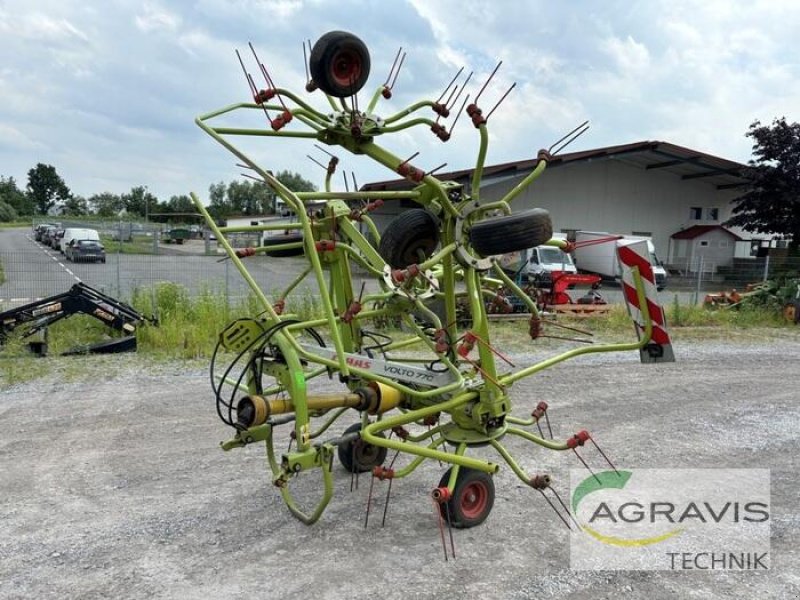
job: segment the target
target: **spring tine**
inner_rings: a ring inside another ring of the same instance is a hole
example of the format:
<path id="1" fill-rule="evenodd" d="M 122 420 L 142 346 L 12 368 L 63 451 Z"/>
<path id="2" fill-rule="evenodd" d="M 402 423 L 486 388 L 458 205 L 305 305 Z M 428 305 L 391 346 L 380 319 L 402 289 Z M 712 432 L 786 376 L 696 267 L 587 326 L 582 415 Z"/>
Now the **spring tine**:
<path id="1" fill-rule="evenodd" d="M 445 561 L 448 561 L 448 556 L 446 542 L 445 544 L 444 530 L 441 511 L 437 501 L 432 498 L 431 499 L 434 509 L 440 534 Z"/>
<path id="2" fill-rule="evenodd" d="M 545 419 L 548 430 L 549 431 L 551 440 L 555 438 L 554 437 L 549 419 L 548 412 L 545 408 L 544 413 Z"/>
<path id="3" fill-rule="evenodd" d="M 593 438 L 590 439 L 599 452 L 620 478 L 622 476 L 617 469 L 607 456 L 602 450 Z"/>
<path id="4" fill-rule="evenodd" d="M 447 523 L 449 537 L 450 541 L 451 551 L 452 558 L 455 559 L 456 557 L 454 545 L 454 540 L 452 530 L 451 518 L 450 515 L 449 505 L 446 501 L 444 504 Z"/>
<path id="5" fill-rule="evenodd" d="M 310 81 L 311 79 L 309 70 L 309 66 L 307 53 L 306 48 L 306 43 L 307 42 L 303 41 L 303 49 L 304 65 L 306 77 L 306 81 Z M 310 39 L 309 42 L 310 44 Z"/>
<path id="6" fill-rule="evenodd" d="M 471 79 L 473 72 L 470 72 L 465 81 L 464 84 L 459 87 L 458 92 L 453 100 L 452 105 L 448 107 L 452 110 L 452 107 L 454 107 L 463 92 L 466 88 L 467 85 Z M 462 109 L 463 111 L 463 106 Z"/>
<path id="7" fill-rule="evenodd" d="M 384 83 L 384 87 L 388 87 L 388 85 L 394 72 L 396 66 L 402 52 L 402 45 L 398 50 L 386 80 Z"/>
<path id="8" fill-rule="evenodd" d="M 400 62 L 389 87 L 389 89 L 393 89 L 394 85 L 395 85 L 401 69 L 403 65 L 406 54 L 404 51 L 400 59 Z"/>
<path id="9" fill-rule="evenodd" d="M 440 96 L 436 101 L 437 104 L 442 100 L 447 92 L 450 88 L 455 82 L 463 71 L 464 67 L 462 66 L 448 84 Z M 455 87 L 458 88 L 458 86 Z"/>
<path id="10" fill-rule="evenodd" d="M 384 527 L 386 519 L 388 508 L 392 487 L 393 479 L 390 478 L 386 497 L 382 520 L 381 527 Z"/>
<path id="11" fill-rule="evenodd" d="M 344 182 L 345 191 L 348 192 L 349 192 L 348 180 L 347 177 L 346 172 L 343 171 L 342 173 Z"/>
<path id="12" fill-rule="evenodd" d="M 364 526 L 364 529 L 366 529 L 368 524 L 369 515 L 371 506 L 371 502 L 374 484 L 375 478 L 373 474 L 371 481 L 368 496 L 366 511 Z"/>
<path id="13" fill-rule="evenodd" d="M 308 158 L 313 162 L 325 170 L 327 170 L 327 167 L 310 155 L 307 155 L 307 159 Z"/>
<path id="14" fill-rule="evenodd" d="M 351 171 L 351 175 L 353 186 L 353 188 L 354 192 L 358 191 L 358 186 L 355 173 L 354 171 Z"/>
<path id="15" fill-rule="evenodd" d="M 463 113 L 466 105 L 469 100 L 470 96 L 471 95 L 467 94 L 460 108 L 456 114 L 456 118 L 454 120 L 450 128 L 451 136 L 459 119 L 461 114 Z"/>
<path id="16" fill-rule="evenodd" d="M 236 49 L 235 52 L 239 61 L 244 74 L 248 82 L 249 87 L 251 88 L 251 92 L 254 97 L 257 93 L 257 90 L 252 79 L 247 71 L 238 49 Z"/>
<path id="17" fill-rule="evenodd" d="M 478 100 L 502 64 L 502 59 L 497 65 L 488 78 L 478 93 L 474 100 L 474 103 L 477 104 Z"/>
<path id="18" fill-rule="evenodd" d="M 581 124 L 576 127 L 561 138 L 552 144 L 548 150 L 548 152 L 552 152 L 552 149 L 565 140 L 580 129 L 587 125 L 590 122 L 587 120 Z"/>
<path id="19" fill-rule="evenodd" d="M 554 157 L 556 155 L 573 142 L 589 129 L 588 123 L 584 128 L 577 132 L 577 133 L 551 153 Z"/>
<path id="20" fill-rule="evenodd" d="M 500 99 L 495 105 L 485 117 L 486 121 L 491 115 L 499 106 L 516 86 L 516 81 L 503 95 Z"/>
<path id="21" fill-rule="evenodd" d="M 423 175 L 427 176 L 431 175 L 437 171 L 438 171 L 445 167 L 449 163 L 442 163 L 442 164 L 427 172 Z"/>
<path id="22" fill-rule="evenodd" d="M 421 152 L 417 151 L 408 158 L 401 163 L 399 164 L 403 165 L 408 163 L 420 154 L 420 153 Z"/>
<path id="23" fill-rule="evenodd" d="M 538 420 L 537 419 L 536 423 L 540 436 L 543 439 L 545 439 L 541 426 Z"/>
<path id="24" fill-rule="evenodd" d="M 538 490 L 542 496 L 569 530 L 571 530 L 569 523 L 564 517 L 557 509 L 550 499 L 546 495 L 543 490 L 540 489 Z"/>
<path id="25" fill-rule="evenodd" d="M 580 526 L 571 512 L 555 489 L 551 486 L 549 488 L 553 493 L 565 511 L 578 528 L 580 531 L 581 527 Z"/>
<path id="26" fill-rule="evenodd" d="M 599 478 L 589 466 L 577 451 L 575 448 L 571 448 L 580 461 L 585 467 L 592 475 L 595 479 L 597 482 L 602 484 L 601 480 Z"/>

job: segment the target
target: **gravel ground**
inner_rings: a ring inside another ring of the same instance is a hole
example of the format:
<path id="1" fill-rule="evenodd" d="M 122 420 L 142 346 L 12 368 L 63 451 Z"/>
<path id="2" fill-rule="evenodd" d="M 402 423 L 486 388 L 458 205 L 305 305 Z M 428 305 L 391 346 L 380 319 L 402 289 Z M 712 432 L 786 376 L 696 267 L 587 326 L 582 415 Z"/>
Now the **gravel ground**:
<path id="1" fill-rule="evenodd" d="M 800 427 L 800 337 L 790 333 L 769 341 L 686 343 L 677 347 L 675 364 L 641 365 L 634 354 L 598 355 L 563 364 L 515 386 L 513 394 L 522 415 L 543 399 L 550 403 L 556 437 L 587 427 L 621 466 L 661 468 L 698 467 L 770 468 L 772 481 L 771 570 L 764 572 L 580 572 L 570 570 L 568 533 L 539 495 L 522 485 L 507 468 L 496 474 L 497 501 L 485 525 L 455 533 L 457 560 L 445 562 L 428 494 L 443 471 L 436 462 L 425 464 L 407 479 L 395 481 L 386 527 L 379 526 L 386 483 L 377 484 L 380 510 L 374 512 L 367 531 L 363 525 L 368 479 L 362 475 L 358 491 L 350 492 L 350 475 L 335 467 L 336 494 L 320 522 L 308 528 L 292 518 L 269 483 L 260 446 L 223 454 L 216 446 L 228 433 L 215 416 L 205 370 L 199 363 L 156 364 L 137 356 L 86 358 L 87 375 L 66 383 L 58 381 L 58 361 L 51 376 L 0 391 L 0 598 L 390 598 L 593 598 L 800 598 L 797 432 Z M 569 468 L 578 466 L 573 456 L 537 450 L 508 439 L 508 444 L 528 471 L 550 472 L 566 494 Z M 319 492 L 315 474 L 293 481 L 297 495 L 311 503 Z"/>

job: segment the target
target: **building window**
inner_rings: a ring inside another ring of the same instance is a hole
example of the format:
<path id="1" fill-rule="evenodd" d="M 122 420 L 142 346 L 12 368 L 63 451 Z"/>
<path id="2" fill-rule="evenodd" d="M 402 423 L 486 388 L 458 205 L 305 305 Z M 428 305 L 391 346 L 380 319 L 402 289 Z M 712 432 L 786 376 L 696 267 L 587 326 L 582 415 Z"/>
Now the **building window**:
<path id="1" fill-rule="evenodd" d="M 652 232 L 646 231 L 632 231 L 631 235 L 641 237 L 651 238 L 652 236 Z"/>
<path id="2" fill-rule="evenodd" d="M 719 209 L 715 207 L 711 207 L 713 208 L 708 208 L 706 213 L 707 217 L 706 216 L 707 220 L 716 221 L 719 219 Z"/>
<path id="3" fill-rule="evenodd" d="M 693 220 L 701 220 L 702 218 L 702 207 L 691 207 L 690 210 L 690 219 Z"/>
<path id="4" fill-rule="evenodd" d="M 707 240 L 702 240 L 697 244 L 701 247 L 708 247 L 709 245 L 709 241 Z"/>

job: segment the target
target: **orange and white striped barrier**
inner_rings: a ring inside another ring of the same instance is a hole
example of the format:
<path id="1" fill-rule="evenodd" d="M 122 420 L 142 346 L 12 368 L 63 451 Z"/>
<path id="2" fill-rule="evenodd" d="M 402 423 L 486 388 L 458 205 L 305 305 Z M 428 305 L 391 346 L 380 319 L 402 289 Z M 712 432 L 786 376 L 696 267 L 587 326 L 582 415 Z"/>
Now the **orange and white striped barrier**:
<path id="1" fill-rule="evenodd" d="M 639 351 L 642 363 L 659 362 L 675 362 L 670 336 L 667 331 L 664 311 L 658 300 L 656 284 L 646 241 L 621 242 L 617 243 L 617 252 L 621 268 L 623 294 L 630 314 L 635 324 L 637 334 L 640 340 L 645 332 L 645 320 L 636 290 L 633 272 L 634 267 L 638 270 L 644 288 L 647 312 L 652 323 L 652 331 L 651 340 Z"/>

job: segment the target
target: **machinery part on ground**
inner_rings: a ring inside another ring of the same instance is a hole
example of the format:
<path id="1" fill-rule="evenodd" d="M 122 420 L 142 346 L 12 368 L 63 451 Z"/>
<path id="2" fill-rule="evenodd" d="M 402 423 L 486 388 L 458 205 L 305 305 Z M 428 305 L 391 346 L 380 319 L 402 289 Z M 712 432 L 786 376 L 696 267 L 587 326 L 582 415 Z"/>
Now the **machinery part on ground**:
<path id="1" fill-rule="evenodd" d="M 520 213 L 483 220 L 473 224 L 469 234 L 470 243 L 475 251 L 483 257 L 504 254 L 538 246 L 550 240 L 553 233 L 552 223 L 548 211 L 538 208 L 534 208 Z"/>
<path id="2" fill-rule="evenodd" d="M 40 334 L 39 338 L 29 342 L 29 348 L 36 354 L 43 356 L 47 354 L 46 328 L 56 322 L 77 314 L 83 314 L 97 319 L 109 327 L 126 334 L 124 338 L 79 347 L 67 351 L 64 355 L 95 353 L 111 353 L 136 351 L 136 338 L 132 335 L 139 324 L 148 322 L 155 323 L 155 319 L 146 317 L 127 304 L 111 297 L 83 283 L 76 283 L 69 291 L 49 297 L 0 313 L 0 345 L 15 328 L 28 324 L 20 336 L 26 338 Z"/>
<path id="3" fill-rule="evenodd" d="M 439 503 L 439 509 L 444 519 L 449 521 L 450 525 L 456 528 L 464 529 L 474 527 L 484 522 L 493 508 L 495 496 L 495 488 L 492 476 L 484 472 L 462 466 L 458 471 L 455 484 L 447 500 Z M 439 489 L 447 488 L 453 468 L 446 470 L 439 483 Z"/>
<path id="4" fill-rule="evenodd" d="M 432 255 L 439 242 L 439 228 L 436 220 L 430 213 L 423 209 L 410 209 L 400 214 L 389 224 L 381 237 L 379 248 L 379 253 L 392 268 L 401 269 L 413 264 L 419 264 Z"/>
<path id="5" fill-rule="evenodd" d="M 264 247 L 268 248 L 274 246 L 288 244 L 302 244 L 303 240 L 303 234 L 295 232 L 285 232 L 283 233 L 265 237 L 262 242 Z M 269 249 L 265 250 L 265 255 L 276 257 L 283 257 L 298 256 L 304 254 L 304 249 L 301 245 L 295 248 Z"/>
<path id="6" fill-rule="evenodd" d="M 319 89 L 331 96 L 341 98 L 352 96 L 360 91 L 368 79 L 371 64 L 368 49 L 361 39 L 350 33 L 342 31 L 331 31 L 322 36 L 313 46 L 309 61 L 309 66 L 312 79 Z"/>
<path id="7" fill-rule="evenodd" d="M 362 423 L 355 423 L 344 430 L 342 437 L 347 438 L 346 442 L 339 445 L 337 451 L 339 459 L 343 467 L 350 473 L 358 473 L 371 471 L 375 467 L 383 464 L 386 458 L 388 452 L 387 448 L 373 445 L 365 442 L 358 436 L 354 438 L 349 438 L 349 434 L 359 433 L 362 427 Z M 380 434 L 380 437 L 385 438 L 384 434 Z"/>

